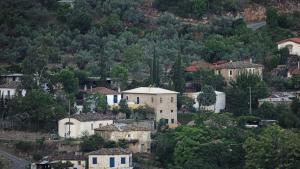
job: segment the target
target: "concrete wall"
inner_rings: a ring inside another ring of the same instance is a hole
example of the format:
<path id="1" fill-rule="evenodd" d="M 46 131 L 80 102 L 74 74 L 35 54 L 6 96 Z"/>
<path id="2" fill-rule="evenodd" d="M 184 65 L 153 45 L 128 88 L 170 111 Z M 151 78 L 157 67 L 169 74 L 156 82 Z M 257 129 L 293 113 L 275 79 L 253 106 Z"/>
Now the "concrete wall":
<path id="1" fill-rule="evenodd" d="M 134 168 L 130 166 L 132 166 L 132 154 L 128 154 L 126 155 L 89 155 L 88 159 L 89 167 L 87 168 L 92 169 L 130 169 Z M 114 157 L 115 159 L 115 167 L 111 168 L 110 165 L 110 157 Z M 125 164 L 121 164 L 121 157 L 125 157 L 126 159 L 126 163 Z M 97 158 L 97 164 L 93 164 L 93 158 Z"/>
<path id="2" fill-rule="evenodd" d="M 215 104 L 214 104 L 210 106 L 204 106 L 200 107 L 203 108 L 205 110 L 213 111 L 217 113 L 221 112 L 220 111 L 225 109 L 226 105 L 226 97 L 224 92 L 221 92 L 215 91 L 216 95 L 216 100 Z M 193 93 L 189 93 L 187 94 L 190 98 L 194 99 L 195 104 L 193 106 L 194 108 L 199 109 L 199 103 L 197 99 L 197 98 L 200 93 L 201 92 L 197 92 Z"/>
<path id="3" fill-rule="evenodd" d="M 290 44 L 292 47 L 293 48 L 289 48 L 289 50 L 291 55 L 296 55 L 300 56 L 300 44 L 289 41 L 285 42 L 278 44 L 278 49 L 281 49 L 289 46 Z"/>
<path id="4" fill-rule="evenodd" d="M 121 99 L 121 95 L 119 93 L 117 96 L 117 103 L 114 103 L 114 95 L 106 95 L 107 97 L 107 102 L 109 106 L 114 106 L 118 105 Z"/>
<path id="5" fill-rule="evenodd" d="M 89 135 L 93 135 L 94 133 L 94 129 L 99 127 L 99 125 L 105 126 L 108 125 L 113 124 L 113 120 L 103 120 L 95 121 L 81 122 L 75 119 L 71 118 L 70 121 L 72 123 L 70 126 L 70 132 L 71 130 L 70 137 L 73 138 L 79 138 L 83 136 L 82 134 L 84 133 L 88 133 Z M 69 129 L 69 125 L 65 123 L 69 122 L 69 118 L 65 118 L 61 120 L 60 120 L 58 124 L 58 133 L 60 137 L 67 137 L 68 135 Z"/>
<path id="6" fill-rule="evenodd" d="M 137 104 L 137 97 L 139 97 L 140 104 L 142 105 L 144 104 L 154 108 L 155 114 L 155 119 L 157 122 L 161 119 L 168 119 L 168 124 L 172 124 L 171 120 L 173 119 L 174 120 L 174 124 L 177 124 L 177 94 L 130 94 L 124 93 L 123 96 L 124 99 L 129 99 L 127 100 L 129 104 L 132 103 Z M 173 100 L 173 101 L 170 100 L 174 99 Z"/>

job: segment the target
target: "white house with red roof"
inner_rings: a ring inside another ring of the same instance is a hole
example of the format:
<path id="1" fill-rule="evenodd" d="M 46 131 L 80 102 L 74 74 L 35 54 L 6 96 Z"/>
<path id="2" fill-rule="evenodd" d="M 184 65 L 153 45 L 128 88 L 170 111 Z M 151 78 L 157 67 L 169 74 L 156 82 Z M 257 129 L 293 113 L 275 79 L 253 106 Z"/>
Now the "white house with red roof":
<path id="1" fill-rule="evenodd" d="M 90 90 L 85 90 L 86 93 L 91 94 L 101 94 L 105 96 L 106 96 L 107 102 L 108 105 L 111 106 L 117 106 L 119 103 L 121 99 L 121 93 L 118 92 L 107 88 L 105 87 L 100 87 L 92 88 L 92 86 Z"/>
<path id="2" fill-rule="evenodd" d="M 296 55 L 300 56 L 300 37 L 294 37 L 296 38 L 291 38 L 287 39 L 277 42 L 278 48 L 278 49 L 287 48 L 289 49 L 289 53 L 292 55 Z"/>

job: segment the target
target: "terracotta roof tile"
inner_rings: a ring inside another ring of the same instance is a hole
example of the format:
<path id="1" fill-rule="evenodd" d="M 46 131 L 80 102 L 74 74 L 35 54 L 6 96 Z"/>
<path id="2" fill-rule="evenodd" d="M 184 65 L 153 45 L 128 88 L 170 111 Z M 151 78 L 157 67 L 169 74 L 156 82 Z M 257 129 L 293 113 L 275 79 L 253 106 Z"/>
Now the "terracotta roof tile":
<path id="1" fill-rule="evenodd" d="M 77 119 L 77 120 L 82 122 L 89 121 L 106 120 L 113 120 L 115 119 L 114 116 L 105 114 L 95 113 L 89 113 L 85 114 L 75 114 L 70 117 L 76 119 Z"/>
<path id="2" fill-rule="evenodd" d="M 300 44 L 300 37 L 294 37 L 296 38 L 291 38 L 287 39 L 277 42 L 277 44 L 278 44 L 290 41 L 296 43 Z"/>
<path id="3" fill-rule="evenodd" d="M 21 82 L 14 81 L 10 81 L 12 82 L 2 84 L 1 83 L 0 88 L 6 88 L 17 89 L 21 84 Z"/>
<path id="4" fill-rule="evenodd" d="M 255 64 L 248 61 L 238 61 L 234 62 L 227 62 L 227 63 L 215 66 L 217 70 L 218 69 L 234 69 L 249 68 L 254 68 L 263 67 L 263 65 L 259 64 Z"/>
<path id="5" fill-rule="evenodd" d="M 94 129 L 97 131 L 121 131 L 119 132 L 128 131 L 152 131 L 149 129 L 144 127 L 140 127 L 135 125 L 129 124 L 119 123 L 115 123 L 110 125 L 105 126 L 101 126 L 101 127 Z"/>

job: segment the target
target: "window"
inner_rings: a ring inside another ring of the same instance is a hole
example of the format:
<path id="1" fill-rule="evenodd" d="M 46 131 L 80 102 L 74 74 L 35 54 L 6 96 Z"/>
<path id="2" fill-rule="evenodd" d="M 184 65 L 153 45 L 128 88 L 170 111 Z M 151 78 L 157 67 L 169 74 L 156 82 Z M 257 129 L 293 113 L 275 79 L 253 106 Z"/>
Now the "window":
<path id="1" fill-rule="evenodd" d="M 140 102 L 140 98 L 138 96 L 136 102 L 138 105 Z"/>
<path id="2" fill-rule="evenodd" d="M 161 113 L 164 111 L 160 110 L 160 114 Z"/>
<path id="3" fill-rule="evenodd" d="M 73 169 L 77 169 L 75 166 Z"/>
<path id="4" fill-rule="evenodd" d="M 93 130 L 93 122 L 91 125 L 91 130 Z"/>
<path id="5" fill-rule="evenodd" d="M 174 101 L 174 98 L 172 96 L 171 98 L 171 103 L 175 102 Z"/>
<path id="6" fill-rule="evenodd" d="M 154 102 L 154 98 L 152 96 L 151 98 L 151 102 L 153 103 Z"/>
<path id="7" fill-rule="evenodd" d="M 126 164 L 126 158 L 125 157 L 121 157 L 121 164 Z"/>
<path id="8" fill-rule="evenodd" d="M 113 98 L 113 103 L 117 103 L 118 101 L 118 99 L 117 95 L 114 95 Z"/>
<path id="9" fill-rule="evenodd" d="M 160 103 L 164 102 L 163 101 L 162 97 L 161 99 L 160 97 Z"/>
<path id="10" fill-rule="evenodd" d="M 78 161 L 78 165 L 81 165 L 81 161 Z"/>
<path id="11" fill-rule="evenodd" d="M 173 113 L 173 110 L 171 110 L 171 113 Z"/>
<path id="12" fill-rule="evenodd" d="M 232 70 L 229 70 L 229 76 L 232 76 L 233 73 Z"/>
<path id="13" fill-rule="evenodd" d="M 127 95 L 126 98 L 127 102 L 129 99 Z"/>
<path id="14" fill-rule="evenodd" d="M 130 136 L 132 135 L 128 134 L 128 138 L 130 138 Z"/>
<path id="15" fill-rule="evenodd" d="M 110 163 L 109 161 L 110 167 L 115 167 L 115 158 L 114 157 L 110 157 Z"/>
<path id="16" fill-rule="evenodd" d="M 222 74 L 221 73 L 220 69 L 219 71 L 218 69 L 218 75 Z"/>
<path id="17" fill-rule="evenodd" d="M 95 164 L 97 164 L 97 158 L 95 157 L 92 158 L 92 163 Z"/>
<path id="18" fill-rule="evenodd" d="M 7 93 L 8 97 L 10 97 L 10 90 L 8 90 Z"/>
<path id="19" fill-rule="evenodd" d="M 174 124 L 174 119 L 171 119 L 171 123 Z"/>
<path id="20" fill-rule="evenodd" d="M 165 123 L 168 124 L 169 122 L 169 120 L 167 119 L 165 119 Z"/>

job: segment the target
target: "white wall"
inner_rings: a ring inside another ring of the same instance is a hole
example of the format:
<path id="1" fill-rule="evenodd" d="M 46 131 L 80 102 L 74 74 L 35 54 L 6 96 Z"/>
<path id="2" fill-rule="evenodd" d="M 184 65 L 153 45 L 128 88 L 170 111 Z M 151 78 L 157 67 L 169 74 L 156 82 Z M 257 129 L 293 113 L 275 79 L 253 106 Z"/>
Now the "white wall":
<path id="1" fill-rule="evenodd" d="M 118 105 L 121 99 L 121 95 L 119 93 L 117 96 L 117 103 L 112 102 L 114 101 L 114 95 L 106 95 L 107 97 L 107 102 L 109 106 L 111 106 L 116 105 L 114 106 Z"/>
<path id="2" fill-rule="evenodd" d="M 89 155 L 89 169 L 131 169 L 134 167 L 130 167 L 130 164 L 132 164 L 132 155 L 130 154 L 126 154 L 128 155 Z M 114 157 L 115 159 L 115 166 L 114 168 L 110 168 L 110 157 Z M 126 162 L 125 164 L 121 164 L 121 157 L 125 157 L 126 158 Z M 93 164 L 93 157 L 96 157 L 97 159 L 97 164 Z"/>
<path id="3" fill-rule="evenodd" d="M 217 113 L 221 112 L 220 111 L 225 109 L 226 105 L 226 96 L 224 92 L 221 92 L 215 91 L 216 95 L 216 103 L 214 105 L 208 106 L 202 106 L 203 109 L 213 111 Z M 200 93 L 201 92 L 197 92 L 195 93 L 191 93 L 191 97 L 194 99 L 195 103 L 193 106 L 194 108 L 199 109 L 199 103 L 197 99 L 197 98 Z"/>
<path id="4" fill-rule="evenodd" d="M 286 41 L 288 42 L 285 42 L 278 44 L 278 49 L 281 49 L 287 47 L 287 45 L 292 45 L 293 47 L 291 51 L 290 50 L 290 54 L 295 55 L 296 55 L 300 56 L 300 44 L 295 43 L 290 41 Z"/>
<path id="5" fill-rule="evenodd" d="M 79 138 L 83 136 L 82 134 L 84 133 L 88 133 L 89 135 L 93 135 L 94 133 L 94 129 L 99 127 L 100 123 L 103 126 L 113 124 L 113 120 L 103 120 L 95 121 L 81 122 L 75 119 L 71 118 L 70 117 L 70 122 L 74 124 L 70 125 L 70 132 L 71 130 L 70 137 L 73 138 Z M 69 129 L 69 125 L 65 123 L 69 122 L 69 118 L 65 118 L 61 120 L 59 120 L 58 125 L 58 133 L 60 137 L 64 137 L 68 136 Z"/>
<path id="6" fill-rule="evenodd" d="M 0 97 L 2 97 L 2 94 L 4 98 L 8 97 L 8 92 L 10 92 L 10 98 L 14 97 L 16 95 L 17 91 L 16 89 L 8 88 L 0 88 Z M 21 92 L 21 95 L 24 96 L 26 95 L 26 90 L 23 89 Z"/>

